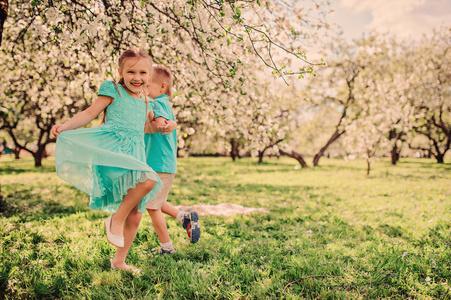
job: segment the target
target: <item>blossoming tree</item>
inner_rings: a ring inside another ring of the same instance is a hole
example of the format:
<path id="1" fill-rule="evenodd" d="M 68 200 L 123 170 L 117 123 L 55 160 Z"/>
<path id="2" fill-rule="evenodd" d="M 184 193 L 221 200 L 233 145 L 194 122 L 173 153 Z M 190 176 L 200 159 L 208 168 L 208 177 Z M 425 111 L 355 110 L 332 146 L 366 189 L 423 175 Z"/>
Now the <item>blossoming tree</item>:
<path id="1" fill-rule="evenodd" d="M 264 65 L 281 78 L 313 71 L 302 49 L 302 41 L 309 40 L 327 28 L 324 18 L 327 8 L 326 3 L 314 1 L 290 1 L 282 3 L 278 1 L 181 1 L 163 2 L 106 0 L 102 1 L 74 0 L 56 1 L 18 0 L 9 2 L 9 13 L 3 34 L 3 45 L 2 60 L 9 62 L 0 69 L 2 75 L 1 116 L 2 127 L 7 128 L 12 139 L 24 149 L 36 153 L 36 165 L 40 165 L 39 154 L 47 144 L 54 141 L 49 135 L 49 127 L 51 123 L 65 118 L 90 104 L 95 94 L 95 87 L 107 77 L 115 76 L 115 62 L 120 52 L 128 47 L 137 46 L 146 49 L 156 62 L 165 64 L 175 73 L 177 94 L 174 103 L 185 132 L 181 136 L 193 134 L 194 127 L 221 119 L 224 109 L 223 101 L 243 94 L 243 84 L 255 70 L 247 62 L 250 57 L 257 57 L 260 65 Z M 34 150 L 17 138 L 22 130 L 28 130 L 28 136 L 33 136 Z M 294 70 L 290 70 L 286 60 L 289 56 L 302 63 Z M 40 126 L 26 128 L 20 125 L 31 119 Z M 183 112 L 190 109 L 189 115 Z"/>
<path id="2" fill-rule="evenodd" d="M 411 104 L 414 108 L 416 124 L 415 125 L 415 132 L 425 136 L 429 141 L 429 146 L 426 148 L 420 145 L 416 145 L 417 148 L 421 148 L 429 150 L 436 159 L 438 163 L 443 163 L 446 152 L 451 148 L 451 72 L 451 27 L 442 27 L 434 31 L 432 38 L 424 38 L 416 50 L 415 60 L 416 70 L 414 74 L 414 84 L 412 90 L 416 95 L 412 99 Z"/>

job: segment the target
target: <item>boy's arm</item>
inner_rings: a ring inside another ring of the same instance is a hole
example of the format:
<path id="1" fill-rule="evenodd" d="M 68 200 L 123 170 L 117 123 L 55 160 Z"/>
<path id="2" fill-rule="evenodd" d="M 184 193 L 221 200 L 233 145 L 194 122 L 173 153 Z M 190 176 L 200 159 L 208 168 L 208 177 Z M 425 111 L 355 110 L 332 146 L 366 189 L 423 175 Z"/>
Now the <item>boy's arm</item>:
<path id="1" fill-rule="evenodd" d="M 168 120 L 161 118 L 164 120 L 164 124 L 158 125 L 157 127 L 163 131 L 162 135 L 166 135 L 171 133 L 172 132 L 177 128 L 177 124 L 176 121 Z"/>
<path id="2" fill-rule="evenodd" d="M 176 129 L 177 125 L 178 124 L 174 121 L 169 120 L 169 121 L 162 117 L 158 117 L 150 122 L 146 127 L 145 129 L 145 133 L 162 133 L 162 135 L 166 135 L 170 133 Z"/>
<path id="3" fill-rule="evenodd" d="M 149 111 L 144 130 L 144 133 L 148 133 L 152 134 L 155 133 L 159 133 L 158 129 L 157 127 L 152 125 L 152 121 L 154 120 L 154 116 L 155 116 L 153 111 Z"/>

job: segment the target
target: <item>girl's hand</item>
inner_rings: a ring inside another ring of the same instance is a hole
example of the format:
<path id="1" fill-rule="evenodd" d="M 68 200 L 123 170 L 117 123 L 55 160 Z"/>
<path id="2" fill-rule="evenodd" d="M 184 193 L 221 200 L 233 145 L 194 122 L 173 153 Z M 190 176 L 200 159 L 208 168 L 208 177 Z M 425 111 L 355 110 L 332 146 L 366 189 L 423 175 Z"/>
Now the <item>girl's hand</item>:
<path id="1" fill-rule="evenodd" d="M 66 128 L 65 128 L 64 124 L 57 124 L 53 126 L 51 130 L 52 134 L 56 137 L 58 137 L 59 134 L 64 131 L 68 129 Z"/>

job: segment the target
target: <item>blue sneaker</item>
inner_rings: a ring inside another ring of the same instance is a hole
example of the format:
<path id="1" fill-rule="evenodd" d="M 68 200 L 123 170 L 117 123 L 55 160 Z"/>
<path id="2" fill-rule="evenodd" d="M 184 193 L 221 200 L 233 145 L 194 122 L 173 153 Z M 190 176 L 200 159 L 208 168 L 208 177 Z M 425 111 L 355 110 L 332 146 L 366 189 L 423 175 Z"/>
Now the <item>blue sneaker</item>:
<path id="1" fill-rule="evenodd" d="M 195 243 L 199 240 L 201 232 L 200 230 L 200 226 L 198 220 L 198 216 L 197 212 L 193 211 L 192 211 L 188 214 L 184 216 L 183 224 L 182 224 L 184 229 L 186 230 L 189 237 L 191 243 Z"/>

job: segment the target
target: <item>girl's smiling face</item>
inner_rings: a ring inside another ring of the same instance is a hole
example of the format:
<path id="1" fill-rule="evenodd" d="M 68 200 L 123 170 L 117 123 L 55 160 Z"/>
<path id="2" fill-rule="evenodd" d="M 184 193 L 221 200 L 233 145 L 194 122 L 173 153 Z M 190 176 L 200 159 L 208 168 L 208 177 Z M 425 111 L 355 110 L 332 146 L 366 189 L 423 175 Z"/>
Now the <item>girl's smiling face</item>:
<path id="1" fill-rule="evenodd" d="M 147 59 L 139 58 L 127 58 L 123 63 L 122 68 L 119 68 L 119 74 L 124 80 L 125 87 L 128 93 L 133 97 L 139 98 L 139 93 L 148 86 L 151 69 L 151 64 Z"/>

